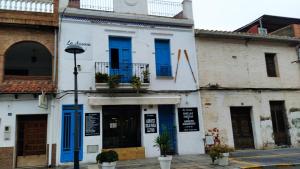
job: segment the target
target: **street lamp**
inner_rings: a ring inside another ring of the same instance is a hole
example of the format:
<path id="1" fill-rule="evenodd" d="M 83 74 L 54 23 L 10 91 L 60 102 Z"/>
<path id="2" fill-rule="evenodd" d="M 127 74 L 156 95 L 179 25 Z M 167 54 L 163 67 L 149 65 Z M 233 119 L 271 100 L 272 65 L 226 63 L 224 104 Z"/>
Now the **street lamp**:
<path id="1" fill-rule="evenodd" d="M 74 137 L 74 169 L 79 169 L 79 126 L 78 107 L 78 93 L 77 76 L 78 74 L 76 60 L 76 54 L 80 54 L 84 52 L 84 49 L 78 45 L 69 45 L 65 50 L 65 52 L 74 54 L 74 92 L 74 100 L 75 118 L 75 124 L 74 130 L 75 128 Z"/>

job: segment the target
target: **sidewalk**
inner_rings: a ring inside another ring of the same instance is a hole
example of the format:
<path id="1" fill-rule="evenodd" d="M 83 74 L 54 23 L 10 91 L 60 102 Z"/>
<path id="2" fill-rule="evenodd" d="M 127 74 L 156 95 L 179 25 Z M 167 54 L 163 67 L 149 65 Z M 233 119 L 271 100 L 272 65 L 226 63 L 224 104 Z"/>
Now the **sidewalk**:
<path id="1" fill-rule="evenodd" d="M 236 169 L 240 167 L 236 164 L 232 164 L 229 166 L 224 167 L 211 164 L 211 160 L 209 156 L 205 155 L 186 155 L 184 156 L 173 156 L 172 165 L 172 169 Z M 157 159 L 158 158 L 149 158 L 145 159 L 136 160 L 124 161 L 118 161 L 117 165 L 117 169 L 159 169 L 159 163 Z M 82 168 L 85 169 L 98 169 L 98 166 L 95 164 L 91 164 L 86 166 L 83 165 Z"/>

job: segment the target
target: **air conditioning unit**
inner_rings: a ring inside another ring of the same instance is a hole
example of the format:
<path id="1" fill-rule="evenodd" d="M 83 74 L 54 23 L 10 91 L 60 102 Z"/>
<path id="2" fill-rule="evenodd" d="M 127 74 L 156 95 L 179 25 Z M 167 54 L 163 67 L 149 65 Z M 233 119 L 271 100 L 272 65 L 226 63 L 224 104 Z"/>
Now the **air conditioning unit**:
<path id="1" fill-rule="evenodd" d="M 258 29 L 258 33 L 261 35 L 267 35 L 268 33 L 268 32 L 266 28 L 263 28 L 259 27 Z"/>

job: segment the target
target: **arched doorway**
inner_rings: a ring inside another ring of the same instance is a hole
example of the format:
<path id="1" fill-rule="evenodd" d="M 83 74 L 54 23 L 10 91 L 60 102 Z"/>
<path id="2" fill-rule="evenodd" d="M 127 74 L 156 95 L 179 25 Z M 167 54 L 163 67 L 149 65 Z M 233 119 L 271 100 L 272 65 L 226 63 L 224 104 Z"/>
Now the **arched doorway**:
<path id="1" fill-rule="evenodd" d="M 51 77 L 52 75 L 52 56 L 48 49 L 40 43 L 31 41 L 23 41 L 17 43 L 13 45 L 6 51 L 5 56 L 4 73 L 5 77 L 10 76 L 18 77 L 19 76 L 24 76 L 47 77 Z"/>

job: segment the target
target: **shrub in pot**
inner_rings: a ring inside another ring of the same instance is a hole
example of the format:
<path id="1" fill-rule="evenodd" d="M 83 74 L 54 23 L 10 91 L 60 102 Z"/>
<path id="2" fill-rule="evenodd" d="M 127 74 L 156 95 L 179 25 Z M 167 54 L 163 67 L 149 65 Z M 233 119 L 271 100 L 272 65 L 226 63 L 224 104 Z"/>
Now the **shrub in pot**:
<path id="1" fill-rule="evenodd" d="M 116 163 L 118 160 L 118 156 L 117 152 L 116 152 L 112 150 L 108 150 L 110 151 L 101 152 L 101 153 L 97 155 L 96 160 L 98 164 L 99 169 L 115 169 L 116 165 Z"/>
<path id="2" fill-rule="evenodd" d="M 118 87 L 121 79 L 121 76 L 119 75 L 112 75 L 108 77 L 108 81 L 107 82 L 110 89 L 113 89 Z"/>
<path id="3" fill-rule="evenodd" d="M 217 159 L 218 161 L 218 165 L 225 166 L 229 164 L 229 153 L 234 151 L 235 150 L 227 145 L 217 144 L 213 146 L 209 149 L 209 153 L 208 153 L 212 160 L 212 162 L 214 165 Z"/>
<path id="4" fill-rule="evenodd" d="M 139 92 L 139 91 L 141 87 L 142 84 L 140 78 L 141 77 L 133 76 L 131 80 L 131 85 L 137 92 L 138 94 Z"/>
<path id="5" fill-rule="evenodd" d="M 171 167 L 172 156 L 168 156 L 167 153 L 169 152 L 170 148 L 170 138 L 168 133 L 165 129 L 155 140 L 155 144 L 154 146 L 159 148 L 161 156 L 158 159 L 160 163 L 160 168 L 163 169 L 170 169 Z"/>
<path id="6" fill-rule="evenodd" d="M 104 73 L 101 73 L 99 72 L 95 74 L 95 77 L 96 83 L 107 83 L 108 82 L 108 78 L 109 78 L 108 74 Z"/>
<path id="7" fill-rule="evenodd" d="M 147 69 L 142 72 L 143 74 L 143 82 L 145 83 L 149 83 L 150 82 L 149 77 L 150 79 L 150 73 L 148 69 Z"/>

